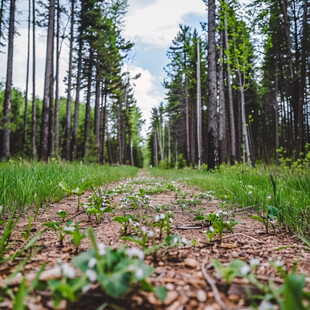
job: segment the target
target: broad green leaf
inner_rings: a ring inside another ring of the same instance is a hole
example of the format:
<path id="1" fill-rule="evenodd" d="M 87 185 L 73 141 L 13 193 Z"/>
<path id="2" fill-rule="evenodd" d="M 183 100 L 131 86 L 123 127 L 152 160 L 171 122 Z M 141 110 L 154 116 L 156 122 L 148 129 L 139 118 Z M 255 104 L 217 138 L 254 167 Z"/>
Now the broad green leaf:
<path id="1" fill-rule="evenodd" d="M 284 294 L 285 298 L 284 303 L 284 310 L 304 310 L 305 308 L 302 303 L 303 297 L 303 290 L 305 286 L 305 276 L 303 275 L 290 274 L 286 279 L 284 285 Z"/>
<path id="2" fill-rule="evenodd" d="M 159 286 L 161 287 L 155 287 L 154 290 L 155 293 L 158 298 L 159 298 L 163 303 L 167 295 L 167 291 L 165 287 Z"/>

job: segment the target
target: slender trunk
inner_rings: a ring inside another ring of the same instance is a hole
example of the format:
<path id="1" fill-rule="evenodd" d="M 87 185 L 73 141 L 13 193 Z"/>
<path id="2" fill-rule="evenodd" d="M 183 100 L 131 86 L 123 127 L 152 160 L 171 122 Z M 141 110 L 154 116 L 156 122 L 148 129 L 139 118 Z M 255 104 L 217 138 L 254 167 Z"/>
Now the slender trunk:
<path id="1" fill-rule="evenodd" d="M 278 102 L 278 66 L 276 61 L 275 76 L 275 87 L 274 106 L 275 124 L 275 161 L 278 166 L 279 163 L 279 158 L 277 150 L 279 149 L 279 121 Z"/>
<path id="2" fill-rule="evenodd" d="M 154 143 L 155 159 L 155 166 L 158 166 L 159 161 L 158 160 L 158 149 L 157 142 L 158 136 L 157 138 L 157 133 L 155 130 L 154 135 Z"/>
<path id="3" fill-rule="evenodd" d="M 78 156 L 77 140 L 78 134 L 78 124 L 79 118 L 80 90 L 81 76 L 82 56 L 82 43 L 81 32 L 79 35 L 79 40 L 78 59 L 77 70 L 76 91 L 75 106 L 74 121 L 72 149 L 72 152 L 73 160 L 76 160 Z"/>
<path id="4" fill-rule="evenodd" d="M 43 160 L 46 161 L 48 160 L 48 149 L 49 127 L 49 116 L 51 101 L 50 103 L 51 97 L 51 90 L 52 78 L 53 50 L 54 23 L 55 7 L 55 0 L 50 0 L 48 29 L 46 51 L 45 76 L 44 85 L 44 89 L 42 109 L 41 135 L 41 150 L 40 155 Z"/>
<path id="5" fill-rule="evenodd" d="M 118 106 L 117 114 L 118 122 L 117 126 L 118 128 L 118 135 L 119 153 L 119 164 L 122 165 L 123 163 L 123 157 L 122 140 L 122 114 L 122 101 L 123 100 L 119 99 Z"/>
<path id="6" fill-rule="evenodd" d="M 290 79 L 291 84 L 290 88 L 291 92 L 291 105 L 293 109 L 294 117 L 295 140 L 296 150 L 296 157 L 298 157 L 301 151 L 302 137 L 302 121 L 303 123 L 302 114 L 302 103 L 299 97 L 300 93 L 299 92 L 299 80 L 295 73 L 292 54 L 291 50 L 292 46 L 291 42 L 290 23 L 289 17 L 287 11 L 287 5 L 285 0 L 279 0 L 282 14 L 284 19 L 284 23 L 285 39 L 287 50 L 286 55 L 287 53 L 287 60 L 289 65 Z"/>
<path id="7" fill-rule="evenodd" d="M 219 72 L 219 163 L 227 162 L 227 144 L 226 131 L 227 133 L 226 126 L 226 112 L 225 103 L 224 80 L 224 74 L 223 53 L 223 42 L 224 32 L 222 29 L 220 36 L 220 52 L 219 59 L 220 57 Z"/>
<path id="8" fill-rule="evenodd" d="M 51 70 L 51 74 L 50 81 L 51 79 L 50 90 L 50 101 L 49 130 L 49 157 L 54 157 L 55 155 L 55 132 L 54 113 L 54 64 L 54 43 L 55 31 L 53 27 L 53 33 L 52 48 L 53 54 L 52 59 Z"/>
<path id="9" fill-rule="evenodd" d="M 100 69 L 99 62 L 97 59 L 96 70 L 96 78 L 95 105 L 95 120 L 94 127 L 95 139 L 96 147 L 99 154 L 100 135 L 100 86 L 101 82 L 100 75 Z"/>
<path id="10" fill-rule="evenodd" d="M 186 129 L 186 142 L 187 162 L 188 166 L 190 162 L 190 141 L 189 124 L 189 109 L 188 92 L 188 81 L 186 73 L 185 75 L 185 86 L 184 84 L 185 90 L 185 105 Z"/>
<path id="11" fill-rule="evenodd" d="M 104 98 L 104 106 L 101 107 L 101 145 L 101 149 L 100 153 L 101 157 L 101 162 L 104 166 L 105 162 L 105 135 L 106 119 L 106 115 L 107 97 L 107 92 L 105 92 L 103 96 Z"/>
<path id="12" fill-rule="evenodd" d="M 60 5 L 59 0 L 57 0 L 57 24 L 56 29 L 57 27 L 56 40 L 56 66 L 55 93 L 55 145 L 55 153 L 57 157 L 59 154 L 59 70 L 60 50 Z"/>
<path id="13" fill-rule="evenodd" d="M 90 134 L 90 114 L 91 110 L 90 103 L 91 95 L 92 75 L 92 62 L 93 52 L 94 51 L 90 50 L 89 58 L 88 71 L 88 80 L 86 105 L 85 120 L 85 124 L 84 143 L 84 158 L 87 157 L 88 153 Z"/>
<path id="14" fill-rule="evenodd" d="M 70 38 L 69 59 L 68 80 L 67 102 L 66 117 L 66 142 L 65 157 L 67 161 L 69 161 L 71 157 L 71 125 L 71 109 L 72 99 L 71 95 L 72 81 L 72 59 L 73 51 L 74 29 L 74 0 L 71 0 L 71 21 Z"/>
<path id="15" fill-rule="evenodd" d="M 32 29 L 33 27 L 32 36 L 33 34 L 32 41 L 33 50 L 32 53 L 32 61 L 33 59 L 32 68 L 32 85 L 33 89 L 32 98 L 32 159 L 35 159 L 37 154 L 36 137 L 37 130 L 36 101 L 36 89 L 35 85 L 36 73 L 36 48 L 35 39 L 36 41 L 35 32 L 35 25 L 36 21 L 35 14 L 35 0 L 32 0 Z"/>
<path id="16" fill-rule="evenodd" d="M 23 146 L 23 152 L 25 152 L 25 150 L 27 139 L 28 118 L 28 93 L 29 77 L 30 57 L 30 39 L 31 19 L 31 0 L 29 0 L 28 5 L 29 10 L 28 19 L 28 32 L 27 51 L 27 56 L 26 75 L 26 81 L 25 102 L 24 121 L 24 127 Z"/>
<path id="17" fill-rule="evenodd" d="M 224 21 L 225 27 L 225 48 L 227 52 L 226 54 L 227 64 L 227 80 L 228 96 L 229 108 L 230 130 L 231 154 L 231 164 L 234 165 L 236 160 L 236 142 L 235 121 L 234 113 L 233 98 L 232 91 L 231 74 L 230 61 L 228 36 L 227 23 L 226 12 L 225 15 Z"/>
<path id="18" fill-rule="evenodd" d="M 4 5 L 4 1 L 6 0 L 1 0 L 0 11 L 0 47 L 1 45 L 1 40 L 3 35 L 2 31 L 3 27 L 2 29 L 3 19 Z"/>
<path id="19" fill-rule="evenodd" d="M 241 109 L 242 132 L 243 141 L 244 145 L 243 150 L 243 162 L 247 161 L 250 167 L 251 165 L 251 158 L 249 140 L 248 127 L 246 121 L 245 101 L 244 92 L 244 88 L 241 73 L 239 70 L 237 73 L 238 75 L 240 91 Z"/>
<path id="20" fill-rule="evenodd" d="M 170 121 L 169 119 L 167 125 L 168 141 L 168 159 L 169 167 L 170 169 L 171 159 L 171 140 L 170 125 Z"/>
<path id="21" fill-rule="evenodd" d="M 215 35 L 216 31 L 215 18 L 215 0 L 208 0 L 208 65 L 209 69 L 208 76 L 209 82 L 208 86 L 209 90 L 209 104 L 208 127 L 208 169 L 214 169 L 217 163 L 218 152 L 217 141 L 217 95 L 216 72 L 216 46 Z"/>
<path id="22" fill-rule="evenodd" d="M 202 140 L 202 128 L 201 123 L 202 125 L 201 116 L 201 66 L 200 61 L 201 63 L 200 56 L 200 43 L 198 39 L 197 44 L 197 136 L 198 156 L 198 170 L 200 170 L 201 166 L 201 160 Z"/>
<path id="23" fill-rule="evenodd" d="M 3 109 L 3 156 L 6 161 L 10 158 L 10 119 L 11 105 L 12 87 L 13 65 L 13 54 L 14 46 L 15 12 L 15 0 L 11 0 L 10 5 L 9 31 L 8 53 L 7 62 L 6 86 L 5 91 Z"/>

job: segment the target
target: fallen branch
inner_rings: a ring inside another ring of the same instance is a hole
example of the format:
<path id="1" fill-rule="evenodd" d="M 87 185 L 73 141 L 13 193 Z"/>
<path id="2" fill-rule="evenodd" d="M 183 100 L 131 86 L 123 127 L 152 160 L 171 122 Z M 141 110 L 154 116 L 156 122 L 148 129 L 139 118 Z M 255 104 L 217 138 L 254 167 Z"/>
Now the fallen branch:
<path id="1" fill-rule="evenodd" d="M 217 302 L 223 309 L 224 310 L 228 309 L 227 308 L 222 299 L 220 296 L 219 292 L 216 286 L 215 282 L 208 274 L 206 270 L 205 266 L 207 262 L 207 260 L 205 260 L 201 265 L 201 269 L 204 276 L 207 282 L 210 286 L 213 292 L 214 296 L 214 297 Z"/>

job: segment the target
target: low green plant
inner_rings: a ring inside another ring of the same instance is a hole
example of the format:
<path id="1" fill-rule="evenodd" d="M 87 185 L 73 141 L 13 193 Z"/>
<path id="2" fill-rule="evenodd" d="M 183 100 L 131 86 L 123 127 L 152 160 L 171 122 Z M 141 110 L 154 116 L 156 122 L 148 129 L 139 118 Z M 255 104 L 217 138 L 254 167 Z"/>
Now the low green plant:
<path id="1" fill-rule="evenodd" d="M 62 227 L 60 222 L 58 221 L 50 221 L 52 222 L 48 222 L 42 223 L 42 225 L 51 229 L 54 230 L 59 240 L 60 246 L 61 247 L 63 247 L 64 244 L 63 243 L 65 237 L 68 232 L 72 230 L 68 229 L 67 230 L 63 227 Z M 72 225 L 73 221 L 74 220 L 70 220 L 66 222 L 66 228 L 68 228 Z"/>
<path id="2" fill-rule="evenodd" d="M 161 300 L 165 299 L 165 290 L 161 289 L 154 289 L 146 279 L 153 273 L 153 267 L 146 265 L 143 261 L 144 257 L 144 253 L 140 250 L 136 248 L 128 248 L 124 246 L 118 249 L 114 249 L 107 247 L 102 243 L 98 244 L 95 239 L 95 235 L 92 229 L 88 229 L 88 233 L 92 243 L 92 248 L 86 252 L 79 255 L 73 258 L 73 264 L 87 277 L 89 282 L 96 282 L 101 285 L 102 289 L 106 294 L 115 298 L 118 298 L 126 294 L 134 284 L 140 284 L 141 290 L 154 291 Z"/>
<path id="3" fill-rule="evenodd" d="M 26 226 L 26 229 L 23 230 L 21 234 L 21 238 L 22 236 L 25 240 L 26 241 L 28 240 L 31 234 L 31 230 L 32 224 L 31 226 L 32 221 L 32 217 L 30 216 L 29 216 L 27 228 Z"/>
<path id="4" fill-rule="evenodd" d="M 267 209 L 266 214 L 267 215 L 263 216 L 252 215 L 252 218 L 261 222 L 264 224 L 266 231 L 267 235 L 269 232 L 269 223 L 273 228 L 275 232 L 275 227 L 273 223 L 274 219 L 279 217 L 279 209 L 273 206 L 267 205 Z"/>
<path id="5" fill-rule="evenodd" d="M 60 217 L 61 217 L 64 222 L 65 220 L 65 219 L 67 216 L 67 212 L 64 210 L 59 210 L 55 213 Z"/>
<path id="6" fill-rule="evenodd" d="M 113 218 L 112 221 L 115 221 L 121 224 L 122 225 L 121 229 L 121 233 L 125 235 L 127 234 L 128 228 L 129 228 L 131 223 L 134 222 L 139 223 L 139 220 L 134 217 L 133 215 L 129 214 L 128 214 L 124 216 L 118 216 Z"/>
<path id="7" fill-rule="evenodd" d="M 250 295 L 252 305 L 256 308 L 258 306 L 257 302 L 261 300 L 265 300 L 266 309 L 274 309 L 274 303 L 276 303 L 281 310 L 288 310 L 293 309 L 300 310 L 304 310 L 308 309 L 310 298 L 310 294 L 305 289 L 306 284 L 304 275 L 296 274 L 297 264 L 295 264 L 293 270 L 289 273 L 284 269 L 282 261 L 270 262 L 270 265 L 274 267 L 284 282 L 281 286 L 277 287 L 271 279 L 269 279 L 268 283 L 262 283 L 255 274 L 260 261 L 256 259 L 251 260 L 249 264 L 241 260 L 237 260 L 231 261 L 227 266 L 212 258 L 212 262 L 218 275 L 225 279 L 227 283 L 232 283 L 233 279 L 237 277 L 241 278 L 245 278 L 258 289 L 253 297 Z M 250 290 L 252 289 L 248 288 L 246 289 Z"/>
<path id="8" fill-rule="evenodd" d="M 85 191 L 88 188 L 93 184 L 93 181 L 88 180 L 86 181 L 82 180 L 82 183 L 79 187 L 71 188 L 65 183 L 64 182 L 60 182 L 59 185 L 67 194 L 68 196 L 72 195 L 76 195 L 78 197 L 77 212 L 78 212 L 81 205 L 82 205 L 80 201 L 80 197 Z"/>
<path id="9" fill-rule="evenodd" d="M 165 231 L 168 236 L 170 233 L 170 225 L 173 220 L 174 215 L 173 212 L 169 211 L 166 213 L 156 214 L 154 217 L 153 222 L 149 224 L 151 224 L 151 226 L 160 228 L 159 229 L 159 238 L 161 241 L 163 233 Z"/>
<path id="10" fill-rule="evenodd" d="M 77 254 L 79 249 L 80 244 L 83 239 L 86 238 L 86 234 L 85 233 L 81 233 L 79 225 L 79 223 L 77 223 L 73 226 L 75 227 L 70 227 L 64 228 L 64 232 L 72 236 L 71 240 L 75 245 L 75 254 Z"/>
<path id="11" fill-rule="evenodd" d="M 110 202 L 107 198 L 106 196 L 102 195 L 103 194 L 99 191 L 97 196 L 96 192 L 93 193 L 88 200 L 90 202 L 87 207 L 85 212 L 89 215 L 93 214 L 95 216 L 97 225 L 98 224 L 100 224 L 101 218 L 104 213 L 112 213 L 113 211 L 111 207 Z"/>
<path id="12" fill-rule="evenodd" d="M 207 237 L 210 243 L 211 242 L 212 242 L 215 235 L 219 233 L 220 242 L 222 242 L 222 236 L 225 229 L 227 229 L 233 233 L 233 227 L 237 225 L 239 222 L 232 218 L 229 218 L 228 213 L 225 211 L 219 211 L 215 213 L 210 213 L 207 215 L 199 215 L 194 218 L 194 220 L 201 220 L 205 222 L 209 223 L 210 226 L 206 232 Z"/>

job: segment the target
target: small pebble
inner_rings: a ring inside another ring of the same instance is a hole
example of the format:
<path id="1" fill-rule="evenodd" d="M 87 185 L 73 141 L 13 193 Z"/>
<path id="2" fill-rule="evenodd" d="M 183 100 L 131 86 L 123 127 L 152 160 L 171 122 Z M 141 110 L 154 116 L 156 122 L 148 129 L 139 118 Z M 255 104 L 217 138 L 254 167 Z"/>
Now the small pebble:
<path id="1" fill-rule="evenodd" d="M 194 269 L 198 267 L 198 263 L 196 259 L 192 258 L 186 258 L 184 262 L 186 267 L 192 268 Z"/>
<path id="2" fill-rule="evenodd" d="M 165 305 L 168 306 L 172 304 L 178 297 L 179 296 L 177 292 L 175 291 L 168 291 L 167 296 L 164 302 Z"/>
<path id="3" fill-rule="evenodd" d="M 235 258 L 239 257 L 239 253 L 236 251 L 232 251 L 232 253 L 231 253 L 234 258 Z"/>
<path id="4" fill-rule="evenodd" d="M 237 302 L 240 298 L 238 295 L 234 294 L 230 294 L 228 297 L 229 300 L 233 302 Z"/>
<path id="5" fill-rule="evenodd" d="M 161 261 L 157 264 L 160 266 L 164 266 L 164 262 Z"/>
<path id="6" fill-rule="evenodd" d="M 170 291 L 174 290 L 175 288 L 173 284 L 172 283 L 168 283 L 167 285 L 166 283 L 166 289 Z"/>
<path id="7" fill-rule="evenodd" d="M 206 302 L 207 298 L 207 297 L 206 293 L 202 290 L 198 290 L 197 293 L 197 299 L 201 302 Z"/>

